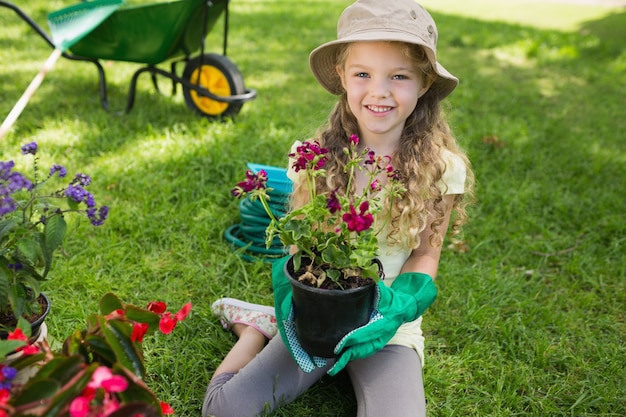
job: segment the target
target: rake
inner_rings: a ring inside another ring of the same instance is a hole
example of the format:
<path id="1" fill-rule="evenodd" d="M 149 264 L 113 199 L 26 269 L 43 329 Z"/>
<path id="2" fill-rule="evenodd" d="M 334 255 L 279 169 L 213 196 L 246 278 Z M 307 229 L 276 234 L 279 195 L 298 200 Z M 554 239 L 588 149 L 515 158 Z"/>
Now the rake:
<path id="1" fill-rule="evenodd" d="M 42 82 L 45 76 L 52 68 L 62 53 L 86 36 L 118 9 L 122 4 L 124 0 L 94 0 L 77 4 L 48 14 L 48 24 L 50 28 L 52 39 L 55 49 L 48 58 L 39 72 L 34 78 L 6 118 L 0 127 L 0 139 L 6 135 L 21 113 L 34 93 Z"/>

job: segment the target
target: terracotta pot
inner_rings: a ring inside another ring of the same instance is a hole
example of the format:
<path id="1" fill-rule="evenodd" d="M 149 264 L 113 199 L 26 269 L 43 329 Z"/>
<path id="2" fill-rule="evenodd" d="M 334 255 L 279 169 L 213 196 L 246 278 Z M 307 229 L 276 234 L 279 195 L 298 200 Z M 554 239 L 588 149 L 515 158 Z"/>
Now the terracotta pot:
<path id="1" fill-rule="evenodd" d="M 294 319 L 298 339 L 303 348 L 310 354 L 326 358 L 332 358 L 336 356 L 333 351 L 334 347 L 347 333 L 367 323 L 370 317 L 375 293 L 375 284 L 343 290 L 325 289 L 316 288 L 302 283 L 292 276 L 293 266 L 293 256 L 285 265 L 285 274 L 291 281 L 293 296 Z"/>

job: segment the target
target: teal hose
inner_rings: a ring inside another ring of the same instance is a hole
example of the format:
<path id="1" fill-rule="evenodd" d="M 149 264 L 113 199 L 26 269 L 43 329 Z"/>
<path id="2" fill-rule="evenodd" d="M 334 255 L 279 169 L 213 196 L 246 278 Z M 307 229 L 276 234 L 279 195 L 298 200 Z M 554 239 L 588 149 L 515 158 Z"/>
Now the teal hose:
<path id="1" fill-rule="evenodd" d="M 288 248 L 284 247 L 277 236 L 273 239 L 269 249 L 266 245 L 266 229 L 272 221 L 259 200 L 253 201 L 246 197 L 240 201 L 238 205 L 241 222 L 231 226 L 224 232 L 224 237 L 229 243 L 232 250 L 245 260 L 250 261 L 261 260 L 265 262 L 273 262 L 288 254 Z M 272 213 L 277 219 L 286 216 L 290 194 L 274 190 L 269 193 L 270 197 L 269 206 Z"/>

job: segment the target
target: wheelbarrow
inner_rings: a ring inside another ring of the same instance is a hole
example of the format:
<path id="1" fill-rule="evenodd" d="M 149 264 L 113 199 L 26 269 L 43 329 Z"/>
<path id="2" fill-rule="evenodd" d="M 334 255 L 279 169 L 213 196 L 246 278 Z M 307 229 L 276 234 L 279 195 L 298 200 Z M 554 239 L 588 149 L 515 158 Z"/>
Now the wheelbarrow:
<path id="1" fill-rule="evenodd" d="M 121 61 L 142 64 L 133 74 L 130 84 L 125 111 L 130 112 L 134 105 L 138 77 L 144 73 L 149 73 L 155 90 L 160 91 L 156 76 L 166 77 L 172 81 L 172 95 L 177 93 L 177 84 L 181 85 L 186 106 L 197 114 L 209 118 L 218 118 L 238 114 L 244 103 L 256 98 L 256 91 L 245 87 L 242 74 L 234 63 L 226 56 L 228 32 L 228 0 L 174 0 L 160 3 L 124 5 L 114 12 L 87 35 L 62 54 L 66 59 L 91 62 L 96 66 L 98 72 L 100 101 L 103 108 L 108 109 L 106 77 L 101 60 Z M 222 55 L 214 53 L 205 53 L 205 39 L 223 13 L 224 19 Z M 11 9 L 27 23 L 54 48 L 53 40 L 43 29 L 14 4 L 0 0 L 0 6 Z M 169 70 L 162 69 L 156 65 L 170 62 Z M 182 62 L 184 66 L 181 74 L 180 67 Z"/>

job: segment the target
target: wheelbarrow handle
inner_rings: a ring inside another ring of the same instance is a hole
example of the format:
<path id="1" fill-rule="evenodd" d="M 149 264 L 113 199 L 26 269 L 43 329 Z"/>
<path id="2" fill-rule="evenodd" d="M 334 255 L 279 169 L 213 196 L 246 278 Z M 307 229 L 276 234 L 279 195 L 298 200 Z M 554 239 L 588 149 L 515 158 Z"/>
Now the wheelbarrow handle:
<path id="1" fill-rule="evenodd" d="M 62 54 L 62 49 L 56 48 L 48 58 L 39 72 L 33 79 L 11 111 L 5 119 L 0 127 L 0 140 L 6 135 L 21 113 L 37 89 L 41 84 L 45 76 L 52 68 Z"/>

